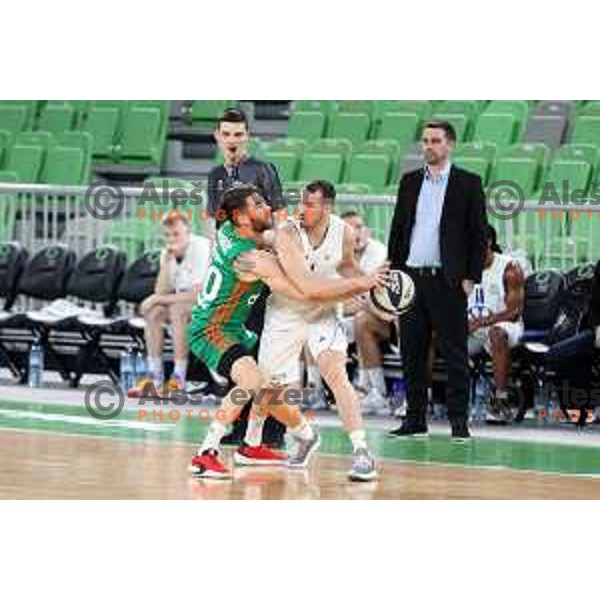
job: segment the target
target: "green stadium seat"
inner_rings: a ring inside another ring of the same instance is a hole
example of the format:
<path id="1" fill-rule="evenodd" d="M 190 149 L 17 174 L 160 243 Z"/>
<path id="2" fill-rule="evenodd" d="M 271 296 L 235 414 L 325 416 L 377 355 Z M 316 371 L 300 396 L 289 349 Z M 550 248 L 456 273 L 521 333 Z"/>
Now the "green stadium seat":
<path id="1" fill-rule="evenodd" d="M 371 126 L 371 119 L 369 115 L 365 113 L 348 113 L 336 112 L 329 118 L 329 122 L 327 130 L 328 137 L 339 138 L 347 138 L 355 144 L 361 143 L 366 140 L 369 134 Z"/>
<path id="2" fill-rule="evenodd" d="M 79 128 L 87 116 L 89 108 L 93 101 L 87 100 L 48 100 L 41 111 L 40 118 L 41 120 L 47 107 L 70 107 L 73 111 L 74 114 L 72 127 Z"/>
<path id="3" fill-rule="evenodd" d="M 121 124 L 121 112 L 120 107 L 112 106 L 96 106 L 94 103 L 90 108 L 87 118 L 84 123 L 82 129 L 90 134 L 93 140 L 92 155 L 94 159 L 112 159 L 118 132 Z"/>
<path id="4" fill-rule="evenodd" d="M 457 141 L 459 143 L 468 139 L 469 125 L 469 116 L 464 113 L 461 114 L 457 113 L 447 113 L 437 112 L 432 116 L 432 120 L 448 121 L 455 129 Z"/>
<path id="5" fill-rule="evenodd" d="M 475 100 L 445 100 L 435 107 L 435 112 L 450 115 L 466 115 L 468 120 L 472 120 L 477 115 L 480 110 L 481 105 Z"/>
<path id="6" fill-rule="evenodd" d="M 373 193 L 369 185 L 362 183 L 344 183 L 336 185 L 336 190 L 337 194 L 342 195 L 369 195 Z M 345 209 L 345 204 L 343 208 Z"/>
<path id="7" fill-rule="evenodd" d="M 374 192 L 378 193 L 383 191 L 389 180 L 390 168 L 390 161 L 387 156 L 374 154 L 354 154 L 351 158 L 344 178 L 346 183 L 363 183 L 369 185 Z"/>
<path id="8" fill-rule="evenodd" d="M 8 194 L 3 194 L 0 200 L 0 243 L 9 242 L 15 240 L 15 228 L 17 208 L 18 204 L 16 200 L 16 195 Z M 18 178 L 15 172 L 0 171 L 0 182 L 7 183 L 18 183 Z"/>
<path id="9" fill-rule="evenodd" d="M 337 100 L 337 112 L 342 113 L 362 113 L 367 114 L 371 118 L 375 112 L 376 100 Z"/>
<path id="10" fill-rule="evenodd" d="M 189 113 L 192 123 L 201 125 L 212 126 L 227 108 L 233 108 L 237 107 L 237 101 L 229 100 L 192 100 Z"/>
<path id="11" fill-rule="evenodd" d="M 519 123 L 514 115 L 509 113 L 501 114 L 493 113 L 486 111 L 478 117 L 476 124 L 473 138 L 478 141 L 495 143 L 498 146 L 506 146 L 511 144 L 515 141 L 519 131 Z"/>
<path id="12" fill-rule="evenodd" d="M 563 182 L 568 181 L 569 193 L 576 189 L 581 189 L 587 192 L 590 182 L 592 171 L 592 167 L 590 163 L 580 160 L 573 160 L 555 159 L 550 166 L 548 173 L 542 184 L 542 189 L 546 183 L 553 183 L 559 198 L 562 204 L 563 186 Z"/>
<path id="13" fill-rule="evenodd" d="M 539 166 L 535 159 L 528 157 L 521 158 L 505 157 L 501 157 L 498 161 L 490 179 L 490 183 L 506 180 L 514 182 L 520 187 L 524 194 L 525 198 L 531 198 L 536 188 L 536 181 L 538 174 Z"/>
<path id="14" fill-rule="evenodd" d="M 524 100 L 493 100 L 488 104 L 487 104 L 482 114 L 490 113 L 491 114 L 512 114 L 521 126 L 527 119 L 530 109 L 528 102 Z"/>
<path id="15" fill-rule="evenodd" d="M 318 179 L 323 179 L 335 184 L 341 180 L 344 162 L 342 154 L 325 154 L 309 151 L 303 157 L 299 173 L 300 179 L 306 181 Z"/>
<path id="16" fill-rule="evenodd" d="M 327 117 L 337 110 L 337 100 L 295 100 L 293 107 L 293 112 L 299 111 L 304 112 L 321 112 Z"/>
<path id="17" fill-rule="evenodd" d="M 2 130 L 0 133 L 0 168 L 3 168 L 4 164 L 8 157 L 8 153 L 12 145 L 14 137 L 12 133 L 8 131 Z"/>
<path id="18" fill-rule="evenodd" d="M 315 111 L 294 111 L 291 116 L 288 123 L 288 136 L 294 138 L 299 138 L 307 140 L 314 140 L 322 137 L 324 133 L 326 125 L 326 117 L 324 113 Z"/>
<path id="19" fill-rule="evenodd" d="M 358 147 L 358 153 L 363 154 L 378 154 L 387 156 L 391 163 L 394 164 L 398 163 L 400 159 L 401 147 L 399 143 L 395 140 L 383 139 L 377 140 L 368 140 Z"/>
<path id="20" fill-rule="evenodd" d="M 72 131 L 56 134 L 54 137 L 54 143 L 64 147 L 72 147 L 81 149 L 87 155 L 91 156 L 93 145 L 93 140 L 90 133 L 82 131 Z"/>
<path id="21" fill-rule="evenodd" d="M 581 116 L 577 118 L 571 141 L 573 143 L 587 143 L 600 146 L 600 115 L 596 116 Z M 0 120 L 0 128 L 3 128 L 1 122 Z"/>
<path id="22" fill-rule="evenodd" d="M 455 156 L 454 161 L 456 165 L 467 170 L 477 174 L 481 177 L 483 185 L 486 185 L 488 181 L 490 170 L 490 163 L 484 156 L 466 156 Z"/>
<path id="23" fill-rule="evenodd" d="M 160 109 L 156 107 L 143 107 L 131 105 L 126 112 L 119 142 L 115 149 L 115 157 L 124 162 L 160 163 L 164 144 L 166 131 L 164 124 L 166 115 L 161 115 Z"/>
<path id="24" fill-rule="evenodd" d="M 276 151 L 268 150 L 264 153 L 263 157 L 265 161 L 272 163 L 276 166 L 280 180 L 285 181 L 291 181 L 296 179 L 299 162 L 299 155 L 294 152 Z"/>
<path id="25" fill-rule="evenodd" d="M 590 101 L 581 107 L 579 111 L 579 115 L 592 116 L 600 116 L 600 101 L 596 100 L 594 101 Z"/>
<path id="26" fill-rule="evenodd" d="M 388 112 L 401 113 L 416 113 L 420 122 L 426 119 L 430 116 L 432 109 L 431 101 L 426 100 L 381 100 L 376 101 L 374 117 L 376 120 L 380 121 L 383 115 Z"/>
<path id="27" fill-rule="evenodd" d="M 396 197 L 398 192 L 399 186 L 399 181 L 393 183 L 389 183 L 383 191 L 383 194 L 387 196 L 391 196 Z"/>
<path id="28" fill-rule="evenodd" d="M 555 159 L 582 161 L 589 163 L 592 167 L 596 167 L 600 158 L 600 150 L 598 146 L 591 144 L 565 144 L 557 149 Z"/>
<path id="29" fill-rule="evenodd" d="M 74 107 L 67 103 L 63 104 L 47 104 L 43 109 L 38 124 L 38 129 L 54 133 L 59 133 L 70 130 L 74 127 L 76 113 Z"/>
<path id="30" fill-rule="evenodd" d="M 28 131 L 19 133 L 15 137 L 14 144 L 24 146 L 40 146 L 47 150 L 53 139 L 52 133 L 45 131 Z"/>
<path id="31" fill-rule="evenodd" d="M 502 158 L 527 158 L 532 159 L 536 162 L 537 166 L 534 189 L 538 187 L 541 177 L 545 172 L 549 163 L 551 153 L 549 148 L 546 144 L 539 142 L 536 143 L 526 142 L 499 149 Z"/>
<path id="32" fill-rule="evenodd" d="M 395 205 L 391 204 L 387 204 L 383 205 L 367 205 L 366 209 L 367 213 L 366 221 L 374 237 L 383 243 L 387 243 L 387 240 L 395 209 Z M 396 189 L 392 195 L 397 196 L 397 186 Z"/>
<path id="33" fill-rule="evenodd" d="M 33 115 L 33 106 L 30 102 L 21 104 L 10 102 L 12 103 L 4 103 L 0 104 L 0 129 L 14 133 L 26 130 L 31 128 Z"/>
<path id="34" fill-rule="evenodd" d="M 266 146 L 265 151 L 282 152 L 291 152 L 295 154 L 299 157 L 302 155 L 307 148 L 308 144 L 307 140 L 303 139 L 285 137 L 269 142 Z"/>
<path id="35" fill-rule="evenodd" d="M 55 145 L 48 150 L 43 173 L 41 180 L 42 183 L 57 185 L 84 185 L 89 183 L 89 164 L 84 153 L 81 149 L 74 147 L 64 147 Z"/>
<path id="36" fill-rule="evenodd" d="M 9 154 L 9 158 L 6 165 L 6 170 L 15 173 L 19 181 L 25 183 L 37 183 L 41 172 L 45 156 L 45 147 L 38 145 L 23 145 L 15 144 L 12 148 Z"/>
<path id="37" fill-rule="evenodd" d="M 353 145 L 351 141 L 343 138 L 321 138 L 323 139 L 316 140 L 309 144 L 307 150 L 314 153 L 333 154 L 341 154 L 346 161 L 348 159 L 353 149 Z"/>
<path id="38" fill-rule="evenodd" d="M 417 113 L 386 113 L 383 114 L 376 136 L 379 139 L 391 139 L 396 141 L 402 145 L 407 145 L 416 139 L 420 122 L 419 117 Z"/>
<path id="39" fill-rule="evenodd" d="M 489 142 L 474 141 L 472 142 L 466 142 L 458 145 L 454 155 L 455 158 L 460 157 L 481 157 L 486 159 L 490 164 L 494 163 L 497 157 L 498 151 L 496 144 Z"/>

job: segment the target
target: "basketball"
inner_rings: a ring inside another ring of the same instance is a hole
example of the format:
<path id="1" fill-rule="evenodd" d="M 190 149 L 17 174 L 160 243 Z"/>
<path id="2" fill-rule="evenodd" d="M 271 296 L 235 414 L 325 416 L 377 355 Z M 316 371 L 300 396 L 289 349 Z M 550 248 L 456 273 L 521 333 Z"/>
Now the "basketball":
<path id="1" fill-rule="evenodd" d="M 369 307 L 372 312 L 385 321 L 391 321 L 397 316 L 407 312 L 411 307 L 414 301 L 415 293 L 415 287 L 412 278 L 404 272 L 399 270 L 391 270 L 388 285 L 382 288 L 374 288 L 369 293 Z"/>

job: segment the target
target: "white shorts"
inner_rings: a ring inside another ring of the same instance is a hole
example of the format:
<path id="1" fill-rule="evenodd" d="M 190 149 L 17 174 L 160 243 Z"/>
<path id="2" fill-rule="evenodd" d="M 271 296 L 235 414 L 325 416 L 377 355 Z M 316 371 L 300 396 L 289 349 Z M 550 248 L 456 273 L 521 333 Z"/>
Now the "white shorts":
<path id="1" fill-rule="evenodd" d="M 474 334 L 469 336 L 468 343 L 468 351 L 470 356 L 477 354 L 484 350 L 491 355 L 491 343 L 489 337 L 490 327 L 486 327 L 479 330 Z M 494 326 L 502 329 L 507 335 L 509 348 L 513 348 L 518 345 L 523 334 L 524 327 L 522 322 L 497 322 Z"/>
<path id="2" fill-rule="evenodd" d="M 264 328 L 261 336 L 259 349 L 258 362 L 262 372 L 272 381 L 282 385 L 287 385 L 301 381 L 300 362 L 302 358 L 302 350 L 306 345 L 316 361 L 321 353 L 325 351 L 333 351 L 346 355 L 347 349 L 347 341 L 344 328 L 341 321 L 333 314 L 314 322 L 307 322 L 300 318 L 289 319 L 289 313 L 281 315 L 274 311 L 267 309 Z"/>

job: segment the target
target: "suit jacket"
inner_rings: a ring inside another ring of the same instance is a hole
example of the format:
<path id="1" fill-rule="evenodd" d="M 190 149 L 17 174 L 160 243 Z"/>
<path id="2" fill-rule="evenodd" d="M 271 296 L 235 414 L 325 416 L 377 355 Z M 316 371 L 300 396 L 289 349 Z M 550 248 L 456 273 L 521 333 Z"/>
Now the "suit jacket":
<path id="1" fill-rule="evenodd" d="M 592 292 L 590 308 L 590 323 L 593 328 L 600 326 L 600 260 L 596 266 L 592 287 Z"/>
<path id="2" fill-rule="evenodd" d="M 439 235 L 442 270 L 445 277 L 451 284 L 458 284 L 465 279 L 481 282 L 485 250 L 485 237 L 487 222 L 485 206 L 485 199 L 480 176 L 452 165 L 449 175 L 441 218 Z M 393 269 L 404 269 L 409 255 L 412 231 L 415 222 L 417 203 L 424 176 L 424 167 L 405 174 L 400 183 L 395 211 L 389 235 L 388 256 Z"/>

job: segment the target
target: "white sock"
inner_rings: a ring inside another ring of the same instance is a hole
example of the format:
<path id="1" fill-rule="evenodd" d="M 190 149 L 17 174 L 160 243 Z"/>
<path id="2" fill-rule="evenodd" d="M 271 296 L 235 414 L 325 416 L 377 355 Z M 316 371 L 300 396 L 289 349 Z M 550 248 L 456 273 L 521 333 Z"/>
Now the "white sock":
<path id="1" fill-rule="evenodd" d="M 357 372 L 357 376 L 356 385 L 364 390 L 368 390 L 369 386 L 369 378 L 367 372 L 367 370 L 363 368 L 359 368 Z"/>
<path id="2" fill-rule="evenodd" d="M 300 425 L 294 428 L 290 428 L 289 431 L 292 436 L 303 441 L 307 441 L 312 440 L 315 434 L 313 430 L 304 418 Z"/>
<path id="3" fill-rule="evenodd" d="M 323 384 L 322 380 L 321 375 L 317 366 L 315 365 L 307 365 L 307 372 L 308 386 L 313 387 L 317 390 L 323 390 Z"/>
<path id="4" fill-rule="evenodd" d="M 175 360 L 173 375 L 178 378 L 185 382 L 186 380 L 187 367 L 188 363 L 187 358 L 182 360 Z"/>
<path id="5" fill-rule="evenodd" d="M 156 357 L 148 356 L 148 371 L 156 386 L 162 385 L 164 377 L 163 372 L 163 364 L 162 357 Z"/>
<path id="6" fill-rule="evenodd" d="M 350 440 L 353 447 L 353 451 L 357 452 L 355 451 L 362 449 L 367 449 L 366 438 L 366 434 L 364 430 L 355 430 L 349 434 Z"/>
<path id="7" fill-rule="evenodd" d="M 376 368 L 366 369 L 368 381 L 372 387 L 378 391 L 384 396 L 386 396 L 386 387 L 385 380 L 384 371 L 382 367 L 374 367 Z"/>
<path id="8" fill-rule="evenodd" d="M 261 445 L 262 441 L 262 436 L 264 421 L 265 420 L 251 409 L 251 412 L 248 417 L 246 433 L 243 441 L 249 446 L 255 447 Z"/>
<path id="9" fill-rule="evenodd" d="M 207 450 L 218 450 L 221 439 L 225 434 L 227 428 L 224 424 L 217 420 L 215 420 L 210 426 L 205 438 L 198 452 L 198 456 Z"/>

